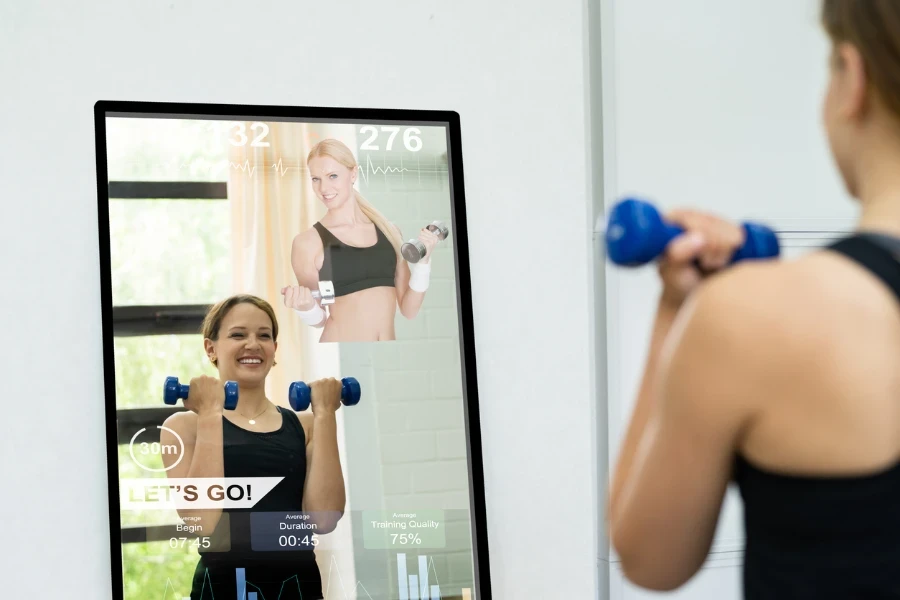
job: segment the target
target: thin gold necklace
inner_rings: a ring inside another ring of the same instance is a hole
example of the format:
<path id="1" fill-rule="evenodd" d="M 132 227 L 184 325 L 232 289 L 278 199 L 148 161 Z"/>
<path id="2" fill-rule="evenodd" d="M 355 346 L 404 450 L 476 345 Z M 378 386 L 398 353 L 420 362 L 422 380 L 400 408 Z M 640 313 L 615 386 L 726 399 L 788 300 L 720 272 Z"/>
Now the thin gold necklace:
<path id="1" fill-rule="evenodd" d="M 256 423 L 255 419 L 262 414 L 268 409 L 269 403 L 267 399 L 266 400 L 266 404 L 262 411 L 253 417 L 249 419 L 248 420 L 249 424 L 253 425 L 257 424 Z M 245 415 L 241 415 L 242 417 L 247 418 Z"/>

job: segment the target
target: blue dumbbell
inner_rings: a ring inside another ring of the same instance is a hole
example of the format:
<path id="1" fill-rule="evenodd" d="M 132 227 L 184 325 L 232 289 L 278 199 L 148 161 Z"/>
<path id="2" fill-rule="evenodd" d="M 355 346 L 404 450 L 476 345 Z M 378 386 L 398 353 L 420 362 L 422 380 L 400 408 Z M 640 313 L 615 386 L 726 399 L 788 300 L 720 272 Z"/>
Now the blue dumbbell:
<path id="1" fill-rule="evenodd" d="M 293 410 L 300 412 L 307 410 L 311 403 L 311 390 L 309 386 L 303 382 L 292 382 L 289 387 L 289 401 Z M 360 401 L 361 391 L 359 382 L 354 377 L 346 377 L 341 380 L 342 384 L 341 400 L 343 405 L 348 406 L 356 405 Z"/>
<path id="2" fill-rule="evenodd" d="M 632 198 L 628 198 L 618 203 L 611 212 L 606 233 L 607 254 L 612 262 L 621 266 L 639 266 L 654 260 L 662 254 L 671 240 L 684 232 L 683 228 L 664 221 L 655 207 L 648 202 Z M 735 252 L 730 261 L 732 263 L 747 259 L 760 259 L 777 257 L 780 252 L 779 242 L 774 231 L 763 225 L 744 222 L 743 226 L 746 236 L 745 244 Z"/>
<path id="3" fill-rule="evenodd" d="M 188 397 L 190 385 L 180 384 L 177 377 L 170 376 L 166 378 L 164 386 L 164 402 L 169 405 L 175 405 L 178 399 L 186 400 Z M 226 381 L 224 385 L 225 395 L 224 408 L 227 410 L 234 410 L 238 403 L 238 384 L 234 381 Z"/>

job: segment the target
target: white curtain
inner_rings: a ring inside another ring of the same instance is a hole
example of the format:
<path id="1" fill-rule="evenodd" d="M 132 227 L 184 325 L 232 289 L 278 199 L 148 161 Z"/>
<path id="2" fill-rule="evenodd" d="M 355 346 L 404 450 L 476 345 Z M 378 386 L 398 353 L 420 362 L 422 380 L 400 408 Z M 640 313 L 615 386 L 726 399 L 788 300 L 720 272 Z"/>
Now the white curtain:
<path id="1" fill-rule="evenodd" d="M 272 122 L 266 121 L 268 132 L 258 141 L 269 144 L 265 147 L 251 144 L 266 130 L 255 122 L 243 122 L 247 143 L 230 147 L 229 161 L 228 196 L 231 207 L 232 238 L 233 293 L 248 293 L 261 297 L 273 306 L 279 324 L 277 362 L 267 378 L 267 395 L 275 403 L 289 408 L 288 387 L 292 381 L 309 381 L 325 377 L 342 377 L 338 344 L 318 344 L 321 330 L 309 327 L 291 310 L 285 307 L 280 291 L 283 286 L 297 284 L 290 258 L 292 241 L 297 234 L 311 227 L 325 212 L 323 205 L 314 195 L 305 165 L 308 152 L 316 142 L 327 137 L 340 139 L 351 148 L 357 148 L 355 127 L 347 125 Z M 356 587 L 349 499 L 350 489 L 342 409 L 337 412 L 338 443 L 348 500 L 345 516 L 336 530 L 324 537 L 317 553 L 323 581 L 323 592 L 331 584 L 327 598 L 343 598 L 342 587 L 351 591 Z"/>

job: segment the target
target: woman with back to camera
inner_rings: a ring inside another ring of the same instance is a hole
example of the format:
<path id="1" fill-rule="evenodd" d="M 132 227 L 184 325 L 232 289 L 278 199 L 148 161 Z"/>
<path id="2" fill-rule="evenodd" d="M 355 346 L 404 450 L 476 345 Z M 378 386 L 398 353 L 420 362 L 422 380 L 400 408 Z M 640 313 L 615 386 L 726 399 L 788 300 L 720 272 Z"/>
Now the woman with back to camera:
<path id="1" fill-rule="evenodd" d="M 204 376 L 193 378 L 184 405 L 187 410 L 170 416 L 163 424 L 178 434 L 185 444 L 181 460 L 174 466 L 178 456 L 163 454 L 168 478 L 223 478 L 285 477 L 250 509 L 177 509 L 185 524 L 200 526 L 198 535 L 209 540 L 198 547 L 201 556 L 194 573 L 191 600 L 238 597 L 236 569 L 245 569 L 246 592 L 258 592 L 260 598 L 295 598 L 298 585 L 304 599 L 322 599 L 321 578 L 312 550 L 253 552 L 250 537 L 250 512 L 308 512 L 320 535 L 333 531 L 345 508 L 344 481 L 338 453 L 335 412 L 340 407 L 341 381 L 327 378 L 310 383 L 312 413 L 299 414 L 272 403 L 265 395 L 266 376 L 275 364 L 278 324 L 271 305 L 256 296 L 237 295 L 214 305 L 207 314 L 202 329 L 206 353 L 219 372 L 219 378 Z M 224 410 L 224 381 L 237 381 L 239 391 L 237 407 L 232 411 Z M 161 444 L 179 446 L 174 434 L 162 429 Z"/>
<path id="2" fill-rule="evenodd" d="M 832 154 L 849 194 L 859 201 L 862 210 L 855 233 L 797 260 L 743 262 L 707 277 L 693 267 L 695 257 L 706 270 L 719 271 L 743 242 L 743 231 L 736 225 L 694 211 L 676 211 L 667 217 L 685 227 L 687 233 L 671 243 L 659 265 L 663 285 L 641 388 L 611 484 L 608 512 L 609 534 L 626 576 L 639 586 L 667 591 L 683 585 L 700 569 L 711 546 L 727 485 L 734 478 L 743 497 L 746 538 L 742 588 L 746 600 L 900 599 L 900 305 L 900 262 L 887 246 L 900 247 L 900 6 L 895 0 L 824 0 L 821 20 L 831 39 L 830 79 L 821 114 Z"/>
<path id="3" fill-rule="evenodd" d="M 311 228 L 297 235 L 292 243 L 291 262 L 299 285 L 282 288 L 285 305 L 295 309 L 307 325 L 323 329 L 319 342 L 364 341 L 395 340 L 394 316 L 397 310 L 408 319 L 415 318 L 421 306 L 430 281 L 430 257 L 439 237 L 423 228 L 417 238 L 426 248 L 426 256 L 416 263 L 409 263 L 400 256 L 401 232 L 354 189 L 359 167 L 350 149 L 338 140 L 326 139 L 316 144 L 309 153 L 307 163 L 314 192 L 327 209 L 326 215 Z M 332 281 L 335 299 L 327 315 L 310 291 L 317 290 L 319 281 Z"/>

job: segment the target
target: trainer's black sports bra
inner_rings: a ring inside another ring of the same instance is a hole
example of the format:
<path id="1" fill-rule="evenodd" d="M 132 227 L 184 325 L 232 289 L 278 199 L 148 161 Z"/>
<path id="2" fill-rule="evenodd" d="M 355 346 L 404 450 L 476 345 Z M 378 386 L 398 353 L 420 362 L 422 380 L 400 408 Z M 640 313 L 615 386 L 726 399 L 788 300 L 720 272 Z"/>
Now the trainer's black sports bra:
<path id="1" fill-rule="evenodd" d="M 323 265 L 319 272 L 319 281 L 332 281 L 336 297 L 375 287 L 385 286 L 394 287 L 394 280 L 397 258 L 395 248 L 381 230 L 375 225 L 377 239 L 374 245 L 366 247 L 351 246 L 342 242 L 318 221 L 314 226 L 322 241 L 324 253 Z"/>
<path id="2" fill-rule="evenodd" d="M 754 466 L 742 456 L 737 456 L 734 475 L 743 499 L 746 542 L 743 570 L 743 591 L 745 600 L 867 600 L 900 599 L 900 463 L 869 476 L 795 476 L 771 472 Z M 829 244 L 825 249 L 843 254 L 858 263 L 884 282 L 900 298 L 900 239 L 880 235 L 858 233 Z"/>

